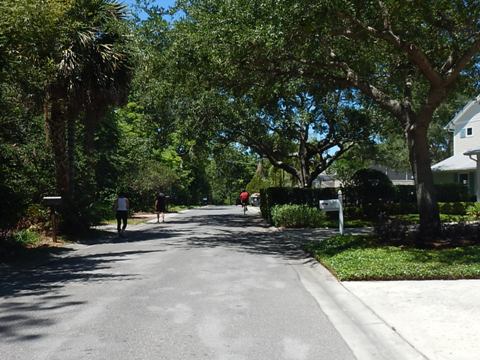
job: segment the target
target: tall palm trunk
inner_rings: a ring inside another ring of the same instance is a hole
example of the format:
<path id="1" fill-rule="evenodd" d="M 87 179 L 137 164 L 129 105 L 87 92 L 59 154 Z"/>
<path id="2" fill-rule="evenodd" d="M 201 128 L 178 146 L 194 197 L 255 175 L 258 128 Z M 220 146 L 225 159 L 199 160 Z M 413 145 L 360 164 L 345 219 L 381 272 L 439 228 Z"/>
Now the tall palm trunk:
<path id="1" fill-rule="evenodd" d="M 44 113 L 47 135 L 53 152 L 54 158 L 56 188 L 59 195 L 66 199 L 69 195 L 70 191 L 69 162 L 67 153 L 66 124 L 62 101 L 56 96 L 55 91 L 47 91 L 47 95 L 44 106 Z"/>

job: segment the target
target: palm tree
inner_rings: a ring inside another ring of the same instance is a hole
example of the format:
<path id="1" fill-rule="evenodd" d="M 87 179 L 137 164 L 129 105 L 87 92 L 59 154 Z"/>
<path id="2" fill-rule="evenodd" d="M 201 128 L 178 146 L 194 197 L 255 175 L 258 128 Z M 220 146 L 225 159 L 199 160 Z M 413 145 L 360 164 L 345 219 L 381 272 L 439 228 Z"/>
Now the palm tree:
<path id="1" fill-rule="evenodd" d="M 76 0 L 66 13 L 58 41 L 56 53 L 52 56 L 56 69 L 52 80 L 47 84 L 44 102 L 44 113 L 48 134 L 54 155 L 57 191 L 62 195 L 65 201 L 64 211 L 73 211 L 72 201 L 74 194 L 74 156 L 76 124 L 80 117 L 84 122 L 87 133 L 86 149 L 92 150 L 94 125 L 109 107 L 125 100 L 130 77 L 129 54 L 126 48 L 126 36 L 122 28 L 125 18 L 125 6 L 110 0 Z M 72 217 L 65 213 L 64 218 Z"/>

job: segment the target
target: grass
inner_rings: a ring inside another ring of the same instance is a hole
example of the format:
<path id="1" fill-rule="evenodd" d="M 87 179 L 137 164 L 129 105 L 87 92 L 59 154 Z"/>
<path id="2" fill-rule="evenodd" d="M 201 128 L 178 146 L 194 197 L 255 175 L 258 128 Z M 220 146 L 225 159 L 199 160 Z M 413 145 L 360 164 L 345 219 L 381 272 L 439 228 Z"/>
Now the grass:
<path id="1" fill-rule="evenodd" d="M 59 252 L 66 251 L 63 247 L 64 241 L 61 237 L 58 238 L 58 242 L 53 242 L 51 238 L 44 235 L 34 230 L 25 229 L 16 232 L 8 236 L 0 238 L 0 262 L 13 263 L 30 263 L 41 262 L 50 257 L 54 254 Z"/>
<path id="2" fill-rule="evenodd" d="M 350 236 L 335 236 L 321 242 L 313 242 L 307 245 L 307 250 L 319 261 L 324 265 L 340 280 L 415 280 L 438 279 L 463 279 L 480 278 L 480 245 L 451 248 L 433 249 L 420 249 L 408 247 L 382 245 L 372 236 Z"/>
<path id="3" fill-rule="evenodd" d="M 173 213 L 179 212 L 180 211 L 194 208 L 196 206 L 190 205 L 170 205 L 168 208 L 168 212 Z"/>
<path id="4" fill-rule="evenodd" d="M 136 225 L 144 223 L 149 220 L 156 218 L 156 214 L 152 214 L 152 216 L 150 217 L 129 217 L 128 220 L 128 225 Z M 117 222 L 116 218 L 109 218 L 111 219 L 106 219 L 102 221 L 101 225 L 105 225 L 109 224 L 112 225 L 112 224 L 116 225 L 118 223 Z"/>
<path id="5" fill-rule="evenodd" d="M 468 216 L 462 215 L 461 215 L 440 214 L 440 218 L 441 222 L 447 223 L 454 222 L 459 222 L 471 220 Z M 405 215 L 396 215 L 395 218 L 412 224 L 418 224 L 419 222 L 419 214 L 407 214 Z"/>
<path id="6" fill-rule="evenodd" d="M 373 226 L 373 221 L 369 220 L 359 219 L 344 219 L 344 227 L 347 228 L 354 228 L 369 227 Z M 326 220 L 325 223 L 325 227 L 330 228 L 338 228 L 339 224 L 338 220 Z"/>

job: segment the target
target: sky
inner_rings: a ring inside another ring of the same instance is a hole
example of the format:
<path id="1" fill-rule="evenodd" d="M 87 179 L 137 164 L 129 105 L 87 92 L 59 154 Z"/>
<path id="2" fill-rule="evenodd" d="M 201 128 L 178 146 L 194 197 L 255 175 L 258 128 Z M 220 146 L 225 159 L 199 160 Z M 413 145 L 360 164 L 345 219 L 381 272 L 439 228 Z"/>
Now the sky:
<path id="1" fill-rule="evenodd" d="M 175 0 L 152 0 L 153 3 L 157 5 L 162 7 L 167 8 L 174 5 L 175 4 Z M 134 9 L 134 5 L 136 4 L 136 0 L 118 0 L 118 1 L 127 5 L 132 9 L 132 12 Z"/>
<path id="2" fill-rule="evenodd" d="M 157 1 L 153 1 L 158 5 L 166 8 L 171 6 L 175 4 L 175 0 L 155 0 Z M 136 2 L 136 0 L 120 0 L 118 1 L 126 4 L 130 6 L 134 5 Z"/>

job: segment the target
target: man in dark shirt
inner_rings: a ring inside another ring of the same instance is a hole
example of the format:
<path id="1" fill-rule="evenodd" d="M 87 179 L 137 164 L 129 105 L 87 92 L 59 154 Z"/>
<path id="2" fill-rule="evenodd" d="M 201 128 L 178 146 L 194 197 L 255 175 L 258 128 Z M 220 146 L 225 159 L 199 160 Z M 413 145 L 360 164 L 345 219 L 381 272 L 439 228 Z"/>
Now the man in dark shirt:
<path id="1" fill-rule="evenodd" d="M 155 208 L 157 215 L 157 223 L 159 223 L 160 218 L 160 214 L 162 218 L 162 222 L 164 222 L 165 213 L 166 209 L 166 195 L 161 192 L 159 192 L 156 197 L 155 204 Z"/>

